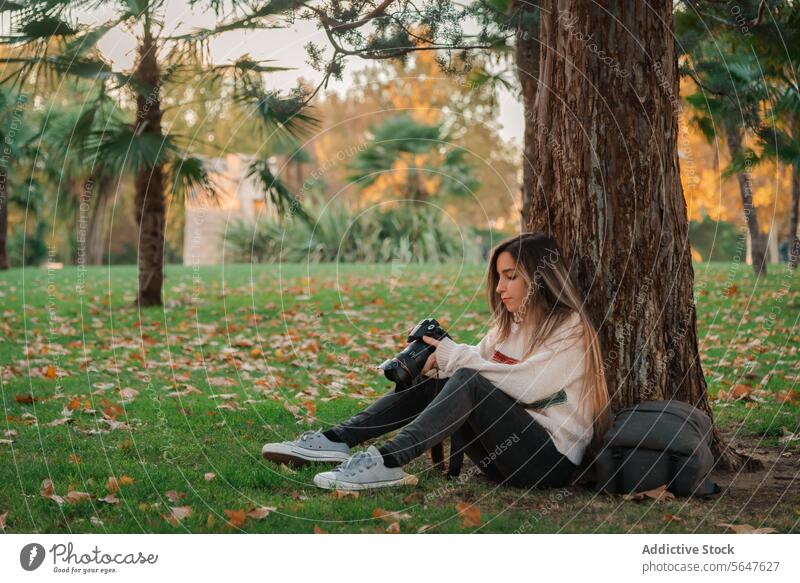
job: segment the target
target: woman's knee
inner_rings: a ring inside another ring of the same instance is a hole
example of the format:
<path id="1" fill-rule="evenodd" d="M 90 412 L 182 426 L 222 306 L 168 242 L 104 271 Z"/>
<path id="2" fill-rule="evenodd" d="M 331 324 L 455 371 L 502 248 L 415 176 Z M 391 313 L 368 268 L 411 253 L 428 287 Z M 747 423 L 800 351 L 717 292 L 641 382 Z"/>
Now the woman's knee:
<path id="1" fill-rule="evenodd" d="M 504 395 L 501 390 L 495 386 L 478 371 L 473 369 L 464 367 L 456 369 L 449 378 L 445 386 L 449 386 L 449 391 L 468 391 L 475 395 L 480 397 L 480 402 L 484 401 L 486 396 L 494 392 Z"/>
<path id="2" fill-rule="evenodd" d="M 451 384 L 460 387 L 468 385 L 475 385 L 484 380 L 478 371 L 470 368 L 463 367 L 455 370 L 453 374 L 449 378 L 447 384 Z"/>

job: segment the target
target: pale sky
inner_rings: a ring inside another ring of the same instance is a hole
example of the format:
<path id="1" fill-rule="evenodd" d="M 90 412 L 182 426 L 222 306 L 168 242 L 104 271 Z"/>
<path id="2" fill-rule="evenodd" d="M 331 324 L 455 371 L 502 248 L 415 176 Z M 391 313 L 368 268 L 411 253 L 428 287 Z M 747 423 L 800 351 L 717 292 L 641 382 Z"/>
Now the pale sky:
<path id="1" fill-rule="evenodd" d="M 322 76 L 305 63 L 307 57 L 304 45 L 311 40 L 324 47 L 329 46 L 325 36 L 311 21 L 299 20 L 290 28 L 228 33 L 211 41 L 210 48 L 213 60 L 218 63 L 232 62 L 245 53 L 256 59 L 273 59 L 276 66 L 292 67 L 296 70 L 270 74 L 268 78 L 270 84 L 277 88 L 288 89 L 296 86 L 297 77 L 303 77 L 313 82 L 318 82 Z M 173 0 L 166 3 L 165 30 L 167 34 L 182 34 L 195 28 L 213 26 L 215 16 L 191 11 L 184 0 Z M 503 138 L 521 144 L 523 128 L 523 112 L 521 104 L 514 94 L 502 89 L 499 95 L 501 134 Z M 108 33 L 99 44 L 101 51 L 114 62 L 116 68 L 129 69 L 135 56 L 134 37 L 122 30 L 115 29 Z M 371 62 L 351 57 L 347 64 L 343 81 L 330 80 L 328 88 L 340 91 L 353 83 L 352 73 Z M 98 12 L 84 20 L 101 22 L 112 15 Z"/>

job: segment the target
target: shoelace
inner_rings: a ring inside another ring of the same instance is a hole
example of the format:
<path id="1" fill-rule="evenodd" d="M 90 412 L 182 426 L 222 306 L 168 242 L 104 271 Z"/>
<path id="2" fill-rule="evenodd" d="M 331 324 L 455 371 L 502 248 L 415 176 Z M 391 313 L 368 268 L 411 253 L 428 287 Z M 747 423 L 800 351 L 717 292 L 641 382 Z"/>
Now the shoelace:
<path id="1" fill-rule="evenodd" d="M 302 433 L 299 439 L 302 441 L 306 441 L 308 437 L 317 433 L 317 431 L 311 430 Z"/>
<path id="2" fill-rule="evenodd" d="M 366 452 L 359 452 L 344 462 L 343 462 L 336 468 L 341 472 L 347 472 L 351 470 L 354 470 L 363 462 L 365 469 L 369 469 L 378 463 Z"/>

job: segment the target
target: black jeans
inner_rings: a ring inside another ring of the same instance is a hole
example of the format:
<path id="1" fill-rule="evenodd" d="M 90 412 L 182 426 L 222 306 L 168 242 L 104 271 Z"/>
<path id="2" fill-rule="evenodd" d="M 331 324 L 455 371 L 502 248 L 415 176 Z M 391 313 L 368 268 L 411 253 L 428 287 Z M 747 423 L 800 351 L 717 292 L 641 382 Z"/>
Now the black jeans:
<path id="1" fill-rule="evenodd" d="M 380 448 L 402 466 L 451 435 L 459 432 L 459 441 L 464 444 L 464 453 L 494 482 L 520 487 L 559 487 L 569 483 L 577 466 L 557 450 L 550 435 L 521 405 L 473 369 L 460 368 L 448 379 L 417 378 L 417 384 L 403 391 L 395 390 L 381 397 L 363 411 L 329 429 L 351 447 L 394 430 L 402 428 L 397 435 Z"/>

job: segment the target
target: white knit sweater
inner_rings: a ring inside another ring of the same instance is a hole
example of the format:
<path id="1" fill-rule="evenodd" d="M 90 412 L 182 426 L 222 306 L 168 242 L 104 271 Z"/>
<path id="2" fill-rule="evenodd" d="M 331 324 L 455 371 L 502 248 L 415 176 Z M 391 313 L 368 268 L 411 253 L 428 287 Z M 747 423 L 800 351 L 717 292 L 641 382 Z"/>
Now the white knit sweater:
<path id="1" fill-rule="evenodd" d="M 588 399 L 581 400 L 586 361 L 581 334 L 582 326 L 578 314 L 573 314 L 547 341 L 525 360 L 520 360 L 530 339 L 514 324 L 508 339 L 495 346 L 495 329 L 490 330 L 477 346 L 456 343 L 450 338 L 443 338 L 435 352 L 438 369 L 428 372 L 425 376 L 449 377 L 459 368 L 474 369 L 500 389 L 523 405 L 551 398 L 551 403 L 536 410 L 528 409 L 529 414 L 550 433 L 556 448 L 575 464 L 580 464 L 593 433 L 591 409 Z M 563 389 L 567 400 L 560 399 L 558 394 Z"/>

